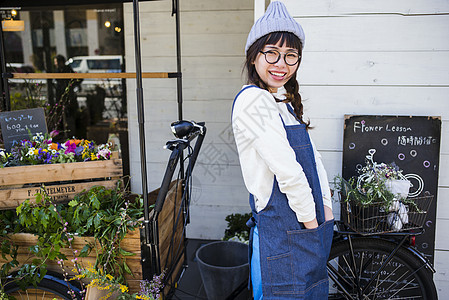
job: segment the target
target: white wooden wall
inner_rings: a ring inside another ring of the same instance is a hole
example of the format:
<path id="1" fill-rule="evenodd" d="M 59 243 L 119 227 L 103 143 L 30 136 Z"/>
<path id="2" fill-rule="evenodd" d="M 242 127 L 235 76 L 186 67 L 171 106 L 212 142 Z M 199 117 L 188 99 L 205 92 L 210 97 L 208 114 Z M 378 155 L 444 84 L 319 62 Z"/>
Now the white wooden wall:
<path id="1" fill-rule="evenodd" d="M 231 0 L 225 1 L 211 0 L 181 0 L 180 4 L 181 12 L 182 59 L 184 111 L 184 119 L 206 122 L 207 134 L 194 171 L 193 192 L 191 211 L 191 222 L 187 229 L 188 236 L 192 238 L 219 239 L 223 237 L 226 226 L 225 215 L 238 212 L 243 213 L 249 212 L 248 195 L 244 186 L 230 125 L 230 117 L 232 100 L 243 84 L 242 71 L 246 38 L 253 23 L 253 0 Z M 160 186 L 168 157 L 170 151 L 162 149 L 166 141 L 173 138 L 170 129 L 170 123 L 177 120 L 176 79 L 144 79 L 144 89 L 147 155 L 150 191 Z M 140 9 L 143 72 L 157 71 L 176 72 L 175 20 L 171 16 L 171 1 L 141 2 Z M 134 80 L 129 80 L 128 85 L 128 107 L 130 138 L 132 189 L 137 192 L 141 191 L 139 148 L 135 88 Z M 125 4 L 126 62 L 127 71 L 135 71 L 133 31 L 132 4 Z"/>
<path id="2" fill-rule="evenodd" d="M 449 104 L 447 97 L 449 93 L 449 0 L 384 0 L 370 1 L 348 0 L 283 0 L 289 10 L 305 29 L 306 45 L 299 77 L 306 115 L 310 118 L 315 128 L 311 134 L 322 156 L 330 178 L 341 172 L 344 114 L 422 115 L 441 116 L 443 122 L 440 163 L 435 264 L 437 271 L 435 278 L 441 299 L 449 298 L 449 239 L 445 229 L 449 227 Z M 233 212 L 249 212 L 246 190 L 243 183 L 230 127 L 230 111 L 233 98 L 243 83 L 241 73 L 246 38 L 254 20 L 254 5 L 266 0 L 181 0 L 182 61 L 183 71 L 184 118 L 207 122 L 208 133 L 194 173 L 194 191 L 191 210 L 192 218 L 187 232 L 189 237 L 216 239 L 222 238 L 226 224 L 223 218 Z M 169 152 L 161 148 L 170 137 L 169 123 L 177 119 L 176 84 L 175 79 L 144 79 L 144 89 L 149 191 L 159 187 Z M 174 18 L 170 17 L 171 1 L 143 2 L 140 7 L 143 71 L 176 71 Z M 134 191 L 140 192 L 140 170 L 135 90 L 135 83 L 131 80 L 128 84 L 128 99 L 132 184 Z M 125 4 L 126 62 L 128 71 L 134 71 L 132 4 Z"/>
<path id="3" fill-rule="evenodd" d="M 435 266 L 437 271 L 435 277 L 440 299 L 449 299 L 449 237 L 446 230 L 449 226 L 449 88 L 449 1 L 445 0 L 387 0 L 369 1 L 347 0 L 343 1 L 325 0 L 283 0 L 289 11 L 304 28 L 306 35 L 306 44 L 299 79 L 306 112 L 315 127 L 311 134 L 321 153 L 330 178 L 337 174 L 341 173 L 344 114 L 416 115 L 433 116 L 442 116 L 442 132 L 437 214 Z"/>

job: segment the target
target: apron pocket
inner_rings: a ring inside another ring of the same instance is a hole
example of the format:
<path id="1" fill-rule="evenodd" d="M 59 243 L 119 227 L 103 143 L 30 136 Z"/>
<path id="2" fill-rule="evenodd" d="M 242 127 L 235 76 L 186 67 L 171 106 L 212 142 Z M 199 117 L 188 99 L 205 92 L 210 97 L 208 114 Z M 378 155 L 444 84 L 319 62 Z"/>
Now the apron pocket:
<path id="1" fill-rule="evenodd" d="M 293 294 L 295 291 L 294 287 L 293 270 L 293 266 L 291 257 L 291 253 L 286 253 L 284 254 L 268 257 L 267 258 L 268 269 L 271 283 L 271 289 L 273 294 Z"/>
<path id="2" fill-rule="evenodd" d="M 330 220 L 313 229 L 296 230 L 287 232 L 289 241 L 289 245 L 292 253 L 296 259 L 292 260 L 294 282 L 298 283 L 298 288 L 302 286 L 303 288 L 297 292 L 301 293 L 310 292 L 311 289 L 317 286 L 323 286 L 318 284 L 322 281 L 328 278 L 326 266 L 332 240 L 333 224 L 333 220 Z"/>

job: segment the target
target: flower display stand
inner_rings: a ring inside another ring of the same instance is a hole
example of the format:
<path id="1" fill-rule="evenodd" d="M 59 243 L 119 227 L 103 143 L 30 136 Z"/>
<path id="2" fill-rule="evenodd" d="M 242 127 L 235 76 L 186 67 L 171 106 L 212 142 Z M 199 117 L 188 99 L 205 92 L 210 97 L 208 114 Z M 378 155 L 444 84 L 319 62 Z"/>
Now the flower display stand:
<path id="1" fill-rule="evenodd" d="M 23 166 L 0 168 L 0 209 L 12 209 L 18 206 L 27 199 L 32 199 L 43 185 L 47 193 L 52 197 L 55 202 L 69 201 L 77 194 L 95 185 L 99 185 L 111 188 L 115 186 L 119 178 L 123 175 L 122 166 L 122 160 L 118 158 L 112 158 L 109 160 L 104 160 L 56 164 Z"/>
<path id="2" fill-rule="evenodd" d="M 138 229 L 129 232 L 121 243 L 121 248 L 126 251 L 134 253 L 135 255 L 126 257 L 126 262 L 134 274 L 125 276 L 130 290 L 139 291 L 139 279 L 141 279 L 142 275 L 140 260 L 140 234 Z M 10 234 L 11 241 L 18 246 L 18 255 L 17 259 L 20 265 L 28 263 L 31 264 L 34 257 L 29 248 L 37 244 L 38 236 L 27 233 Z M 94 237 L 75 237 L 72 242 L 73 249 L 78 251 L 78 254 L 84 246 L 89 243 L 95 243 Z M 61 252 L 67 256 L 68 260 L 64 261 L 64 268 L 70 275 L 74 275 L 73 271 L 74 265 L 72 261 L 73 257 L 73 252 L 68 248 L 64 248 Z M 87 257 L 77 257 L 78 263 L 82 266 L 95 265 L 96 253 L 94 249 Z M 62 273 L 62 270 L 56 261 L 47 261 L 47 269 L 58 273 Z M 6 262 L 3 258 L 0 258 L 0 265 Z"/>
<path id="3" fill-rule="evenodd" d="M 151 260 L 153 264 L 157 261 L 160 266 L 167 271 L 168 283 L 164 289 L 164 296 L 171 291 L 181 272 L 185 263 L 185 236 L 183 228 L 183 222 L 176 221 L 176 217 L 182 205 L 182 189 L 181 184 L 175 184 L 178 182 L 173 181 L 165 199 L 164 204 L 157 220 L 151 220 L 157 222 L 157 233 L 151 233 L 159 236 L 159 243 L 157 249 L 158 254 L 154 257 L 147 257 L 144 259 Z M 139 228 L 129 231 L 120 244 L 122 249 L 136 255 L 130 256 L 126 256 L 126 262 L 133 274 L 126 274 L 125 277 L 130 293 L 134 293 L 140 291 L 140 282 L 143 278 L 143 274 L 141 260 L 143 259 L 141 249 L 141 236 Z M 34 257 L 29 248 L 37 244 L 38 236 L 28 233 L 9 234 L 12 243 L 18 246 L 18 255 L 17 259 L 20 265 L 28 263 L 31 264 Z M 88 243 L 93 244 L 96 240 L 92 237 L 86 237 L 78 236 L 73 238 L 72 245 L 73 249 L 79 254 L 82 248 Z M 74 275 L 73 271 L 74 263 L 70 260 L 74 259 L 73 252 L 69 248 L 65 248 L 60 251 L 68 257 L 64 262 L 64 268 L 70 277 Z M 86 267 L 90 264 L 94 265 L 96 260 L 96 251 L 93 249 L 87 257 L 77 257 L 77 262 L 82 266 Z M 56 261 L 47 261 L 47 269 L 61 274 L 62 270 Z M 149 200 L 150 204 L 154 204 L 158 195 L 159 189 L 149 192 Z M 0 256 L 0 266 L 7 261 Z M 98 180 L 92 183 L 98 184 Z"/>

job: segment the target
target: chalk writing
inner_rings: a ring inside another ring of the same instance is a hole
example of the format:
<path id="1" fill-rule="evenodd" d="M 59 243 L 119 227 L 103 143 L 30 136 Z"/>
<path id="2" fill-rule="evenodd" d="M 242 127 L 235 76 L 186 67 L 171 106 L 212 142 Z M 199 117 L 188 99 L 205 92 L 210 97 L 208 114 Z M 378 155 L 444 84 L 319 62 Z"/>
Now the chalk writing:
<path id="1" fill-rule="evenodd" d="M 39 125 L 37 124 L 27 124 L 23 125 L 19 123 L 20 124 L 7 124 L 6 126 L 6 130 L 15 132 L 16 133 L 28 132 L 28 129 L 34 129 L 39 127 Z"/>
<path id="2" fill-rule="evenodd" d="M 6 150 L 10 151 L 14 143 L 26 139 L 30 139 L 30 135 L 33 135 L 37 133 L 45 134 L 47 131 L 47 127 L 45 119 L 45 114 L 43 108 L 35 108 L 33 109 L 20 110 L 14 111 L 0 112 L 0 125 Z"/>
<path id="3" fill-rule="evenodd" d="M 366 157 L 366 153 L 371 149 L 377 149 L 375 160 L 390 163 L 394 162 L 404 170 L 403 174 L 411 183 L 409 198 L 419 197 L 424 193 L 437 194 L 438 184 L 439 153 L 441 130 L 441 118 L 424 116 L 378 116 L 362 115 L 360 116 L 345 116 L 345 123 L 343 149 L 343 178 L 350 178 L 357 175 Z M 427 223 L 430 227 L 426 228 L 425 234 L 416 237 L 416 246 L 432 262 L 435 238 L 436 197 L 431 205 L 427 212 L 427 220 L 432 222 Z"/>
<path id="4" fill-rule="evenodd" d="M 397 144 L 401 146 L 422 146 L 431 145 L 437 142 L 437 139 L 431 136 L 405 136 L 401 135 L 403 136 L 398 136 L 397 140 Z"/>
<path id="5" fill-rule="evenodd" d="M 5 117 L 5 121 L 8 122 L 20 121 L 25 120 L 33 120 L 33 116 L 28 114 L 24 115 L 22 114 L 17 116 L 11 117 Z"/>
<path id="6" fill-rule="evenodd" d="M 354 133 L 359 132 L 363 133 L 372 132 L 407 132 L 412 131 L 412 128 L 408 126 L 394 125 L 389 124 L 383 125 L 368 125 L 366 121 L 362 120 L 363 121 L 358 121 L 354 122 L 353 127 Z"/>

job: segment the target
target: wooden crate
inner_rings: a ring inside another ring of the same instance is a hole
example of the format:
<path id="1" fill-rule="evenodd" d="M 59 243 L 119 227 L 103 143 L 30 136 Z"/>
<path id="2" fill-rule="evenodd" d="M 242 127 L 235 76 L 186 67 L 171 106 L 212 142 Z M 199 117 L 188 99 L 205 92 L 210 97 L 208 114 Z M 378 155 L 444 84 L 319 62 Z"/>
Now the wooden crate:
<path id="1" fill-rule="evenodd" d="M 139 291 L 140 285 L 139 281 L 142 277 L 142 270 L 140 262 L 141 257 L 140 252 L 140 236 L 139 229 L 129 232 L 121 243 L 121 247 L 126 251 L 134 253 L 135 255 L 126 257 L 126 262 L 134 274 L 125 276 L 131 292 L 135 292 Z M 17 259 L 20 265 L 28 263 L 31 264 L 34 257 L 30 251 L 30 247 L 37 244 L 38 237 L 35 235 L 27 233 L 19 233 L 10 235 L 11 240 L 18 246 L 19 246 Z M 78 250 L 78 254 L 86 244 L 95 242 L 94 237 L 75 237 L 72 242 L 72 246 L 74 250 Z M 73 257 L 73 252 L 68 248 L 64 248 L 61 252 L 65 254 L 69 260 L 64 261 L 65 269 L 71 276 L 75 274 L 73 272 L 74 264 L 70 261 Z M 93 265 L 95 264 L 96 256 L 95 250 L 92 250 L 88 257 L 78 257 L 78 261 L 81 266 L 87 267 L 89 263 Z M 61 274 L 62 270 L 56 261 L 47 261 L 47 269 Z M 3 258 L 0 257 L 0 265 L 6 262 Z"/>
<path id="2" fill-rule="evenodd" d="M 184 216 L 182 202 L 182 181 L 172 181 L 161 211 L 157 219 L 151 211 L 150 216 L 150 224 L 155 224 L 158 229 L 157 253 L 156 257 L 152 260 L 152 264 L 159 264 L 162 272 L 165 269 L 167 273 L 166 279 L 167 283 L 164 290 L 164 296 L 170 293 L 171 289 L 176 286 L 177 281 L 186 263 L 186 259 L 185 244 L 186 244 Z M 149 203 L 155 203 L 159 190 L 158 189 L 150 193 L 149 198 Z"/>
<path id="3" fill-rule="evenodd" d="M 113 188 L 116 184 L 119 178 L 123 175 L 121 159 L 116 158 L 108 160 L 68 163 L 40 165 L 9 167 L 0 169 L 0 209 L 12 209 L 18 206 L 27 199 L 33 199 L 35 194 L 39 191 L 40 187 L 44 184 L 48 194 L 52 197 L 55 202 L 69 201 L 77 194 L 95 185 L 100 185 L 109 188 Z"/>
<path id="4" fill-rule="evenodd" d="M 159 248 L 157 260 L 159 261 L 162 268 L 167 268 L 169 272 L 168 279 L 168 284 L 163 292 L 167 294 L 178 278 L 183 268 L 185 257 L 185 239 L 184 224 L 182 220 L 176 224 L 176 217 L 180 209 L 182 198 L 182 185 L 172 182 L 161 211 L 157 220 L 152 219 L 149 221 L 158 223 Z M 141 237 L 139 228 L 127 233 L 120 245 L 124 250 L 135 254 L 134 256 L 126 256 L 126 262 L 134 274 L 125 276 L 130 292 L 133 293 L 140 291 L 140 282 L 143 278 L 143 274 L 141 262 Z M 18 255 L 17 259 L 20 265 L 32 262 L 33 257 L 29 249 L 32 246 L 36 245 L 38 237 L 32 234 L 26 233 L 10 234 L 10 236 L 13 242 L 19 246 Z M 75 237 L 72 243 L 73 248 L 79 252 L 87 243 L 95 243 L 94 237 Z M 65 261 L 66 269 L 72 276 L 73 263 L 71 261 L 73 254 L 69 248 L 61 250 L 69 259 Z M 78 258 L 78 261 L 84 266 L 88 266 L 89 261 L 93 265 L 95 262 L 96 254 L 93 250 L 88 257 Z M 47 269 L 60 273 L 62 272 L 60 266 L 54 261 L 47 261 L 48 266 Z M 149 200 L 150 204 L 154 203 L 160 190 L 156 190 L 149 193 Z M 177 257 L 174 257 L 169 249 L 176 249 Z M 0 255 L 0 265 L 6 262 Z"/>

